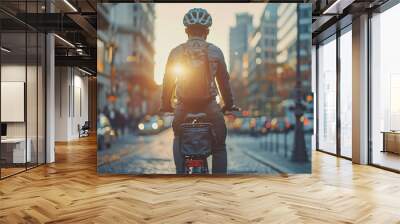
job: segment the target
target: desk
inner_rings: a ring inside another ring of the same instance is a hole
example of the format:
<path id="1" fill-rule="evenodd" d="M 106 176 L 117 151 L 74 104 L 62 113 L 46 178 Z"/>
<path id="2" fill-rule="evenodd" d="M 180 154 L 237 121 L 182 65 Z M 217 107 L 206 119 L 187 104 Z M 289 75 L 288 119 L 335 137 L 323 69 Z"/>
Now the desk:
<path id="1" fill-rule="evenodd" d="M 4 138 L 6 139 L 1 139 L 2 151 L 1 153 L 3 158 L 1 159 L 5 159 L 7 164 L 8 163 L 20 163 L 31 162 L 31 140 L 29 137 L 26 141 L 28 143 L 26 149 L 26 153 L 25 151 L 25 138 Z"/>
<path id="2" fill-rule="evenodd" d="M 383 148 L 382 152 L 390 152 L 398 154 L 400 154 L 400 131 L 385 131 L 380 133 L 383 133 Z"/>

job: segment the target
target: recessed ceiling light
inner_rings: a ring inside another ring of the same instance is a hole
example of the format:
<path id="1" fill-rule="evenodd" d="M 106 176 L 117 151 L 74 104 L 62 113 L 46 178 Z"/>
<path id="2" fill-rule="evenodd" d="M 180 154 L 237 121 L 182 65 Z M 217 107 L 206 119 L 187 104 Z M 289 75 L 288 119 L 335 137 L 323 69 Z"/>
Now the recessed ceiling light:
<path id="1" fill-rule="evenodd" d="M 84 73 L 90 76 L 93 75 L 93 74 L 85 70 L 78 67 L 78 71 L 79 70 Z"/>
<path id="2" fill-rule="evenodd" d="M 0 47 L 1 51 L 3 51 L 7 53 L 10 53 L 12 51 L 4 47 L 1 47 L 1 49 Z"/>
<path id="3" fill-rule="evenodd" d="M 73 48 L 75 48 L 75 45 L 74 45 L 70 42 L 60 36 L 56 34 L 53 35 L 62 41 L 66 44 Z"/>
<path id="4" fill-rule="evenodd" d="M 64 0 L 64 3 L 68 5 L 74 12 L 78 12 L 78 11 L 68 0 Z"/>
<path id="5" fill-rule="evenodd" d="M 342 14 L 344 9 L 353 3 L 356 0 L 336 0 L 325 10 L 324 11 L 322 14 L 326 15 L 331 14 Z"/>

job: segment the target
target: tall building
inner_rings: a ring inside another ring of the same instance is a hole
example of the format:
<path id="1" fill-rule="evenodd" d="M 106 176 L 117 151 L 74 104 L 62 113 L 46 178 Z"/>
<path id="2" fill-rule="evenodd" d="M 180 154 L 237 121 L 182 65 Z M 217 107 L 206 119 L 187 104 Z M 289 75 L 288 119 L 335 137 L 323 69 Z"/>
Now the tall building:
<path id="1" fill-rule="evenodd" d="M 276 86 L 274 82 L 276 74 L 276 41 L 277 29 L 276 25 L 277 21 L 277 9 L 279 4 L 267 4 L 260 19 L 260 25 L 255 30 L 249 40 L 248 59 L 248 83 L 249 95 L 248 100 L 250 109 L 272 116 L 275 116 L 275 110 L 274 108 L 277 100 L 275 92 Z"/>
<path id="2" fill-rule="evenodd" d="M 251 14 L 245 13 L 236 14 L 236 22 L 235 26 L 230 28 L 229 39 L 229 68 L 231 79 L 231 84 L 234 94 L 235 100 L 240 106 L 245 107 L 246 105 L 248 93 L 247 92 L 247 81 L 244 75 L 243 66 L 243 58 L 246 53 L 248 49 L 248 39 L 250 35 L 253 30 L 253 18 Z"/>
<path id="3" fill-rule="evenodd" d="M 229 39 L 229 52 L 230 56 L 229 69 L 232 75 L 242 75 L 240 74 L 242 67 L 242 60 L 243 54 L 247 51 L 248 47 L 248 39 L 250 34 L 253 30 L 253 16 L 247 13 L 240 13 L 236 15 L 236 22 L 235 26 L 230 28 Z"/>
<path id="4" fill-rule="evenodd" d="M 155 14 L 154 5 L 149 3 L 145 4 L 101 4 L 99 11 L 108 23 L 98 31 L 100 40 L 107 49 L 103 52 L 108 61 L 108 70 L 103 71 L 103 78 L 99 78 L 99 95 L 105 95 L 113 104 L 116 108 L 120 108 L 123 113 L 139 117 L 155 110 L 157 106 L 154 100 L 157 87 L 154 81 L 154 26 Z M 108 101 L 103 105 L 110 105 Z M 102 104 L 98 107 L 102 109 Z"/>
<path id="5" fill-rule="evenodd" d="M 289 4 L 281 3 L 278 10 L 277 33 L 277 72 L 279 84 L 278 95 L 287 98 L 294 98 L 294 87 L 296 82 L 297 56 L 297 43 L 299 42 L 300 49 L 299 54 L 299 61 L 300 65 L 299 67 L 302 79 L 302 89 L 304 90 L 311 91 L 310 81 L 311 79 L 311 52 L 310 48 L 311 44 L 311 4 Z"/>

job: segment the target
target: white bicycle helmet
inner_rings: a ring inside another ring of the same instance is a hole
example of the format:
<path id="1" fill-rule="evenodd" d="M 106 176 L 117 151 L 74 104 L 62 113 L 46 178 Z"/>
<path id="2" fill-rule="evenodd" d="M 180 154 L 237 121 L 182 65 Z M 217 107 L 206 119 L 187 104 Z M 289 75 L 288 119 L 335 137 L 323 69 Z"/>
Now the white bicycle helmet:
<path id="1" fill-rule="evenodd" d="M 212 24 L 212 20 L 211 16 L 205 9 L 199 8 L 193 8 L 186 13 L 183 19 L 183 23 L 185 27 L 188 27 L 194 25 L 199 25 L 207 27 L 207 28 L 211 26 Z"/>

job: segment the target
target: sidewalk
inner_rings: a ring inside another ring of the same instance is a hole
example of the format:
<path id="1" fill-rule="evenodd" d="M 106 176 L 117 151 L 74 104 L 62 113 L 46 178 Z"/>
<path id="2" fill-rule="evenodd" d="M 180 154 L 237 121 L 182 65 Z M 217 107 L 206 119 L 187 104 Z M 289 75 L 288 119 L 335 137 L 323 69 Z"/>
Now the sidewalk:
<path id="1" fill-rule="evenodd" d="M 277 149 L 275 144 L 270 144 L 265 138 L 261 137 L 241 136 L 240 137 L 232 136 L 227 140 L 227 145 L 234 148 L 234 150 L 241 150 L 246 156 L 263 165 L 271 167 L 274 171 L 282 174 L 301 173 L 311 173 L 311 161 L 303 163 L 299 163 L 291 161 L 291 156 L 293 148 L 293 144 L 288 144 L 288 150 L 286 153 L 283 146 L 283 142 L 279 142 Z M 288 138 L 289 141 L 292 142 L 292 138 Z M 287 152 L 287 156 L 283 156 L 286 154 Z M 271 145 L 273 146 L 271 149 Z"/>

